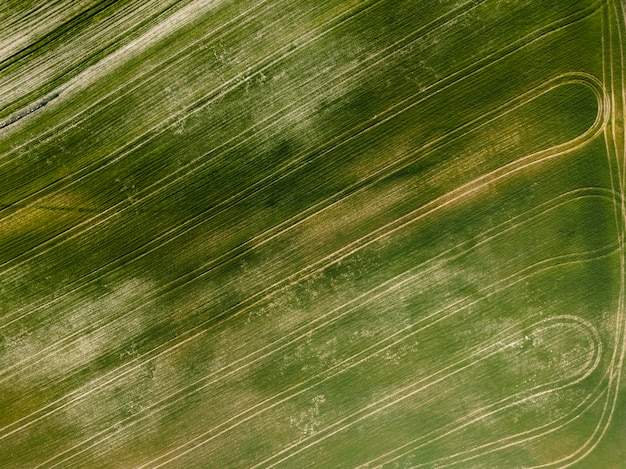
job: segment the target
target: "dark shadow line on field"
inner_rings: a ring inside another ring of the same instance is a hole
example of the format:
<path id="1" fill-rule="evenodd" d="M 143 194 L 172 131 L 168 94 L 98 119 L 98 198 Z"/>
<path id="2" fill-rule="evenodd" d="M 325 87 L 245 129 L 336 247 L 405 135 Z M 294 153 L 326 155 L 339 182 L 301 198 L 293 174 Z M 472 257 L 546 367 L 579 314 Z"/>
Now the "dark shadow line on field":
<path id="1" fill-rule="evenodd" d="M 13 23 L 18 23 L 28 19 L 34 15 L 43 8 L 48 7 L 59 6 L 57 5 L 62 4 L 63 0 L 56 0 L 53 2 L 48 2 L 49 4 L 47 5 L 43 2 L 39 5 L 17 17 Z M 10 6 L 6 6 L 2 8 L 10 9 Z"/>
<path id="2" fill-rule="evenodd" d="M 42 138 L 42 134 L 38 135 L 36 139 L 31 139 L 28 144 L 32 143 L 37 140 L 38 141 L 37 145 L 43 141 L 48 140 L 52 137 L 57 135 L 57 130 L 62 129 L 59 131 L 64 131 L 68 128 L 72 127 L 68 124 L 72 123 L 69 120 L 61 123 L 62 125 L 55 128 L 46 129 L 46 133 Z M 169 60 L 179 56 L 175 54 L 174 56 L 170 56 L 167 60 L 162 63 L 171 65 Z M 162 14 L 166 13 L 174 7 L 172 5 L 163 10 Z M 196 43 L 192 43 L 187 45 L 183 51 L 191 50 L 191 46 Z M 211 36 L 202 36 L 201 41 L 209 37 L 213 37 L 211 32 Z M 219 30 L 223 29 L 221 25 L 218 29 Z M 182 0 L 178 0 L 178 4 L 180 4 Z M 107 99 L 110 95 L 110 94 L 105 96 Z M 141 75 L 139 76 L 145 78 L 145 76 Z M 97 101 L 96 105 L 97 104 L 101 101 Z M 193 1 L 191 0 L 184 0 L 187 1 Z M 150 70 L 154 71 L 154 68 Z M 132 83 L 135 80 L 131 80 Z M 82 110 L 80 114 L 78 115 L 82 114 Z M 13 152 L 9 153 L 12 154 Z"/>
<path id="3" fill-rule="evenodd" d="M 106 0 L 88 8 L 67 21 L 34 42 L 24 47 L 10 56 L 0 61 L 0 73 L 18 64 L 41 49 L 47 46 L 53 46 L 60 41 L 62 41 L 69 35 L 86 28 L 89 22 L 97 21 L 98 16 L 117 3 L 124 0 Z M 0 124 L 1 129 L 19 120 L 47 103 L 42 104 L 45 100 L 26 111 L 22 112 Z M 11 108 L 14 103 L 8 103 L 0 109 L 1 112 Z"/>
<path id="4" fill-rule="evenodd" d="M 61 93 L 57 91 L 45 98 L 41 100 L 36 104 L 24 110 L 19 112 L 1 123 L 0 124 L 0 130 L 16 122 L 47 105 L 51 101 L 58 97 Z"/>

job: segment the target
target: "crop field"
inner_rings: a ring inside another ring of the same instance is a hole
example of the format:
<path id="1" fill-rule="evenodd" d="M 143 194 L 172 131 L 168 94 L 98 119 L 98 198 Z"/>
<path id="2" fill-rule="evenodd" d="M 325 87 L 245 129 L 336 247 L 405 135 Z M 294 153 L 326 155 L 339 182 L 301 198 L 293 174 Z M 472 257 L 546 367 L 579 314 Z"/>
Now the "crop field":
<path id="1" fill-rule="evenodd" d="M 625 300 L 626 144 L 626 2 L 615 0 L 3 0 L 0 7 L 0 469 L 79 468 L 506 468 L 626 468 Z"/>

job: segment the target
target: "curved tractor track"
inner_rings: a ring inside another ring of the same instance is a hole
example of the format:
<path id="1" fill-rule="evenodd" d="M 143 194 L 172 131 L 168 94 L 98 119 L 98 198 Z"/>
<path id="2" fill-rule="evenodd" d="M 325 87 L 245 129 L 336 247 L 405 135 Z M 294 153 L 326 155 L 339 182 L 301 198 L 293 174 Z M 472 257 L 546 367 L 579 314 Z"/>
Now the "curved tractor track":
<path id="1" fill-rule="evenodd" d="M 626 3 L 622 0 L 344 0 L 183 0 L 98 0 L 26 2 L 8 0 L 0 8 L 0 468 L 475 468 L 624 467 L 626 315 L 625 307 L 626 255 Z"/>

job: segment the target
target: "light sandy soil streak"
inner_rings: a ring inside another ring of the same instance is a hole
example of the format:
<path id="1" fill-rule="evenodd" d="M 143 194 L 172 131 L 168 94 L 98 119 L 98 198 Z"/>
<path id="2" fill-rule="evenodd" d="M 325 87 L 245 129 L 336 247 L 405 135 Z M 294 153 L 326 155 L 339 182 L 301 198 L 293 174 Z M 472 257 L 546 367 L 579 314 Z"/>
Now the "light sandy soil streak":
<path id="1" fill-rule="evenodd" d="M 0 65 L 15 54 L 35 40 L 35 41 L 70 19 L 76 14 L 92 6 L 97 2 L 93 0 L 86 2 L 65 0 L 56 2 L 49 2 L 45 5 L 41 4 L 19 14 L 1 19 L 4 25 L 11 25 L 1 30 L 0 49 Z"/>
<path id="2" fill-rule="evenodd" d="M 89 83 L 100 77 L 106 72 L 110 72 L 113 66 L 119 66 L 122 61 L 129 60 L 133 54 L 139 53 L 142 48 L 146 48 L 161 39 L 165 34 L 171 34 L 173 29 L 191 20 L 194 16 L 203 14 L 202 10 L 211 9 L 214 2 L 201 1 L 190 5 L 180 7 L 176 4 L 172 4 L 164 10 L 157 13 L 155 19 L 160 16 L 171 7 L 180 9 L 171 13 L 169 18 L 165 19 L 138 38 L 123 46 L 81 72 L 67 82 L 57 87 L 58 91 L 68 92 L 73 91 L 79 92 Z M 18 76 L 16 86 L 22 86 L 19 92 L 22 96 L 27 93 L 23 88 L 25 82 L 29 84 L 33 90 L 39 83 L 34 81 L 32 76 Z M 41 140 L 41 135 L 27 141 L 13 149 L 12 153 L 25 145 Z M 71 48 L 65 52 L 71 61 L 73 52 Z M 33 67 L 28 67 L 22 74 L 30 74 Z M 20 126 L 10 126 L 9 131 L 16 129 Z M 56 127 L 53 132 L 46 135 L 51 136 L 56 134 Z M 140 13 L 144 18 L 150 13 Z M 49 57 L 41 59 L 48 61 Z M 142 5 L 141 9 L 149 5 Z M 122 16 L 129 16 L 128 12 Z"/>
<path id="3" fill-rule="evenodd" d="M 7 28 L 0 32 L 2 36 L 0 40 L 0 61 L 3 61 L 27 45 L 35 39 L 43 36 L 48 32 L 68 19 L 74 14 L 80 10 L 84 5 L 79 2 L 68 0 L 54 3 L 50 2 L 46 5 L 40 5 L 23 13 L 22 17 L 10 17 L 2 18 L 3 24 L 10 24 L 13 28 Z M 45 15 L 45 21 L 40 18 Z M 45 11 L 37 13 L 40 10 Z"/>

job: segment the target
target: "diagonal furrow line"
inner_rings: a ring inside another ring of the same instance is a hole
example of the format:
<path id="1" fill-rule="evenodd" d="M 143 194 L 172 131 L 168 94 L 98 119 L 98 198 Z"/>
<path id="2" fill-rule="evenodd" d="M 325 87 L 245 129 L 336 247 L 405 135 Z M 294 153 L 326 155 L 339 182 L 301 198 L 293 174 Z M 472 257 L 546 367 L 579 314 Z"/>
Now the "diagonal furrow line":
<path id="1" fill-rule="evenodd" d="M 52 8 L 56 5 L 68 0 L 55 0 L 50 2 L 46 5 L 42 4 L 26 10 L 17 12 L 10 7 L 9 5 L 5 4 L 0 5 L 0 21 L 3 23 L 8 23 L 10 21 L 13 27 L 19 26 L 21 22 L 29 16 L 35 14 L 39 9 L 47 8 L 53 11 Z M 1 31 L 0 34 L 5 32 Z"/>
<path id="2" fill-rule="evenodd" d="M 134 371 L 146 363 L 159 357 L 209 331 L 205 330 L 198 334 L 195 334 L 172 347 L 168 348 L 145 360 L 145 355 L 136 357 L 125 370 L 114 370 L 101 378 L 101 383 L 92 383 L 88 391 L 81 393 L 73 393 L 47 405 L 41 409 L 10 424 L 0 430 L 4 431 L 9 430 L 0 436 L 0 440 L 26 428 L 55 412 L 73 403 L 83 399 Z M 458 251 L 463 253 L 463 244 L 443 252 L 365 293 L 306 325 L 296 329 L 282 339 L 269 344 L 223 367 L 191 384 L 183 390 L 191 389 L 207 380 L 219 375 L 233 366 L 242 362 L 248 364 L 253 362 L 251 358 L 264 351 L 264 357 L 277 351 L 270 349 L 277 343 L 303 331 L 309 332 L 308 327 L 315 324 L 322 323 L 314 329 L 326 326 L 338 320 L 347 313 L 334 317 L 335 312 L 341 310 L 370 296 L 374 290 L 378 290 L 389 285 L 394 289 L 399 288 L 401 279 L 412 272 L 417 272 L 421 275 L 435 267 L 427 267 L 446 256 L 451 255 Z M 485 231 L 478 239 L 484 238 L 473 246 L 478 247 L 503 234 L 531 220 L 572 201 L 588 197 L 608 198 L 606 191 L 593 188 L 569 192 L 543 204 L 496 227 Z M 46 410 L 46 412 L 25 423 L 24 421 Z M 10 428 L 23 422 L 19 428 Z M 179 390 L 166 400 L 179 394 Z M 462 254 L 455 254 L 452 258 L 457 257 Z M 616 194 L 610 194 L 612 200 Z M 271 351 L 265 352 L 266 348 Z M 63 400 L 67 401 L 60 405 Z"/>
<path id="3" fill-rule="evenodd" d="M 514 284 L 523 280 L 531 275 L 524 275 L 509 284 L 506 282 L 519 276 L 523 273 L 531 272 L 539 266 L 543 268 L 548 268 L 553 267 L 550 263 L 555 259 L 547 259 L 521 270 L 521 271 L 486 287 L 481 290 L 486 296 L 468 303 L 464 305 L 466 299 L 459 300 L 439 311 L 437 311 L 393 334 L 351 357 L 334 366 L 325 372 L 319 374 L 323 376 L 336 368 L 340 368 L 322 380 L 325 381 L 365 361 L 374 354 L 384 351 L 396 345 L 410 337 L 426 329 L 435 323 L 445 319 L 459 311 L 479 302 L 485 298 L 505 289 Z M 270 407 L 263 408 L 252 416 L 237 422 L 218 434 L 220 435 L 248 420 L 254 416 L 258 415 L 295 396 L 307 391 L 310 388 L 315 386 L 320 383 L 315 381 L 316 377 L 312 377 L 268 399 L 270 401 L 286 394 L 291 391 L 309 383 L 313 383 L 312 385 L 299 391 L 295 394 L 291 395 Z M 410 269 L 413 271 L 417 270 L 417 272 L 407 278 L 399 282 L 394 284 L 392 280 L 384 283 L 392 285 L 381 292 L 366 300 L 363 304 L 366 304 L 380 297 L 389 292 L 399 288 L 422 274 L 418 269 Z M 43 465 L 47 465 L 53 460 L 94 439 L 115 427 L 115 430 L 109 437 L 113 436 L 129 426 L 118 428 L 116 424 L 107 429 L 82 442 L 66 451 L 46 461 Z M 558 258 L 565 263 L 572 262 L 571 258 L 576 259 L 583 257 L 591 253 L 595 254 L 606 251 L 608 246 L 600 249 L 589 252 L 565 255 Z M 139 419 L 134 420 L 134 416 L 122 422 L 133 419 L 129 425 L 133 425 L 155 413 L 152 409 L 171 397 L 169 396 L 154 404 L 144 411 L 151 411 Z M 326 326 L 322 324 L 294 339 L 280 347 L 277 351 L 305 337 L 310 333 Z M 219 378 L 219 379 L 235 373 L 252 363 L 263 359 L 268 355 L 266 354 L 251 362 L 247 363 Z M 99 440 L 94 444 L 67 458 L 61 460 L 51 466 L 51 468 L 91 448 L 104 440 Z M 161 411 L 165 409 L 169 406 L 183 399 L 189 393 L 185 393 L 166 405 L 166 407 L 157 407 L 156 411 Z M 341 365 L 352 361 L 361 355 L 365 355 L 360 360 L 341 370 Z M 400 337 L 382 348 L 379 346 L 400 335 Z M 217 426 L 220 427 L 237 418 L 237 416 Z M 494 285 L 504 284 L 506 286 L 493 290 Z M 212 382 L 203 385 L 201 388 L 193 390 L 195 392 L 212 384 Z M 245 411 L 246 413 L 264 404 L 265 402 L 257 405 L 252 408 Z M 422 321 L 427 323 L 423 326 L 414 330 Z M 350 309 L 357 309 L 361 305 L 358 304 Z M 446 315 L 442 315 L 445 311 L 452 310 Z M 209 439 L 213 439 L 219 435 L 215 435 Z M 350 313 L 349 309 L 344 315 Z M 408 272 L 399 276 L 405 276 Z M 613 250 L 614 246 L 609 246 Z"/>
<path id="4" fill-rule="evenodd" d="M 146 363 L 163 355 L 191 340 L 200 336 L 200 334 L 196 334 L 169 348 L 164 350 L 146 359 L 146 354 L 137 357 L 127 364 L 125 369 L 115 369 L 92 384 L 87 392 L 73 392 L 20 419 L 1 429 L 4 433 L 0 438 L 3 439 L 18 431 L 22 430 L 61 409 L 73 403 L 83 399 L 134 371 Z M 572 191 L 561 195 L 533 209 L 483 233 L 478 239 L 484 238 L 474 245 L 478 247 L 518 226 L 572 201 L 588 197 L 610 198 L 612 201 L 617 195 L 597 188 L 590 188 Z M 223 372 L 233 365 L 249 360 L 257 354 L 276 344 L 272 343 L 237 360 L 192 384 L 188 388 L 192 387 Z M 426 272 L 430 271 L 429 265 L 446 256 L 451 255 L 456 251 L 463 252 L 464 243 L 445 251 L 411 269 L 410 271 L 427 268 Z M 327 324 L 331 321 L 336 321 L 332 317 L 333 311 L 317 319 L 306 326 L 298 328 L 283 339 L 286 339 L 311 325 L 330 317 L 329 321 L 322 323 Z M 400 275 L 376 288 L 380 289 L 389 283 L 394 284 L 407 273 Z M 359 297 L 365 297 L 371 293 L 372 289 Z M 339 310 L 348 306 L 349 302 L 336 309 Z M 37 417 L 27 422 L 23 422 L 33 416 Z M 10 428 L 22 423 L 19 428 Z M 40 412 L 46 412 L 38 416 L 35 416 Z M 189 330 L 184 336 L 190 334 Z M 178 341 L 183 337 L 177 337 Z"/>
<path id="5" fill-rule="evenodd" d="M 113 157 L 102 164 L 95 162 L 74 173 L 66 175 L 38 191 L 15 202 L 23 205 L 24 200 L 37 197 L 39 193 L 59 186 L 65 188 L 73 186 L 86 177 L 94 174 L 107 168 L 148 143 L 158 136 L 167 129 L 177 124 L 181 119 L 186 118 L 201 111 L 223 96 L 238 88 L 256 76 L 331 32 L 338 27 L 354 19 L 380 3 L 388 0 L 367 0 L 362 4 L 358 5 L 328 20 L 318 27 L 304 34 L 290 43 L 280 48 L 226 81 L 207 93 L 185 109 L 159 123 L 118 150 L 112 153 Z M 103 215 L 123 206 L 123 202 L 110 207 L 104 211 Z M 98 217 L 94 217 L 77 225 L 73 229 L 84 225 Z M 146 192 L 161 181 L 159 181 L 144 189 L 141 193 Z M 182 167 L 178 171 L 187 167 L 190 163 Z M 65 233 L 58 234 L 54 239 Z M 47 245 L 48 241 L 41 244 Z"/>
<path id="6" fill-rule="evenodd" d="M 14 311 L 8 321 L 0 325 L 3 328 L 20 319 L 34 313 L 42 308 L 47 308 L 78 290 L 73 286 L 78 285 L 82 288 L 86 287 L 86 282 L 96 279 L 104 271 L 112 272 L 126 265 L 126 261 L 134 262 L 142 258 L 190 231 L 208 222 L 215 217 L 234 206 L 238 203 L 256 194 L 282 179 L 301 169 L 296 164 L 307 156 L 304 154 L 285 164 L 272 173 L 236 194 L 218 203 L 207 212 L 196 215 L 158 235 L 147 243 L 103 265 L 66 286 L 64 293 L 60 294 L 56 293 L 54 299 L 36 306 L 32 305 L 26 305 Z M 411 39 L 411 34 L 379 52 L 373 57 L 380 56 L 397 45 L 403 46 L 389 55 L 382 57 L 357 73 L 361 73 L 374 66 L 421 38 Z M 236 142 L 235 147 L 244 143 L 254 136 L 257 132 L 253 129 L 249 129 L 230 139 L 214 149 L 211 153 L 223 148 L 229 151 L 234 147 L 228 147 L 231 143 Z M 320 158 L 352 140 L 355 136 L 346 140 L 360 126 L 356 126 L 333 140 L 334 145 L 317 155 L 315 159 Z M 284 118 L 288 118 L 290 114 L 280 116 L 283 110 L 279 110 L 258 124 L 271 123 L 258 131 L 263 131 L 277 124 Z M 247 241 L 246 245 L 253 243 L 266 233 L 280 229 L 285 226 L 288 220 Z M 295 111 L 300 111 L 301 107 L 295 107 L 302 102 L 306 103 L 309 97 L 316 91 L 293 104 Z M 276 179 L 272 180 L 276 174 L 286 170 L 290 170 Z M 369 126 L 356 135 L 359 135 L 374 128 Z M 342 85 L 345 82 L 341 80 L 329 89 Z M 244 139 L 239 139 L 250 131 L 255 132 Z M 317 206 L 333 199 L 331 197 L 316 205 Z M 399 113 L 388 117 L 385 122 L 400 114 Z M 353 69 L 351 69 L 336 78 L 339 79 Z M 410 39 L 406 45 L 402 43 Z M 419 30 L 413 34 L 420 34 Z M 392 166 L 388 165 L 383 170 Z M 341 195 L 337 193 L 333 197 Z"/>
<path id="7" fill-rule="evenodd" d="M 267 4 L 269 0 L 261 0 L 256 4 L 239 14 L 222 23 L 214 30 L 188 44 L 184 48 L 153 67 L 144 71 L 119 87 L 104 96 L 77 114 L 47 131 L 44 135 L 40 134 L 12 149 L 6 157 L 5 161 L 0 162 L 0 169 L 18 158 L 19 154 L 12 158 L 7 158 L 28 145 L 37 142 L 31 150 L 40 146 L 51 137 L 57 137 L 66 133 L 79 125 L 90 117 L 90 111 L 97 109 L 105 109 L 145 84 L 157 78 L 167 70 L 181 62 L 194 53 L 193 48 L 211 37 L 206 46 L 213 44 L 225 35 L 254 20 L 265 11 L 258 11 L 253 15 L 249 15 Z M 123 88 L 127 88 L 124 92 L 105 105 L 100 106 L 104 101 L 113 96 Z M 236 24 L 234 28 L 224 31 L 223 35 L 217 35 L 232 24 Z M 83 115 L 87 116 L 81 120 L 74 120 Z M 275 2 L 272 7 L 281 4 Z M 135 86 L 128 88 L 128 86 L 135 83 Z M 236 23 L 242 19 L 241 25 Z M 165 63 L 165 67 L 158 71 Z M 157 69 L 158 73 L 154 73 Z"/>
<path id="8" fill-rule="evenodd" d="M 14 364 L 0 373 L 0 382 L 5 381 L 12 370 L 23 370 L 25 366 L 31 366 L 39 362 L 51 353 L 50 349 L 60 348 L 73 339 L 107 326 L 158 300 L 161 295 L 172 293 L 207 275 L 216 268 L 240 257 L 251 249 L 255 249 L 263 245 L 303 223 L 309 219 L 339 203 L 353 193 L 364 190 L 371 185 L 387 177 L 391 173 L 384 167 L 380 172 L 365 178 L 353 188 L 351 187 L 330 198 L 330 204 L 325 200 L 312 207 L 300 215 L 296 215 L 277 227 L 279 231 L 273 233 L 272 229 L 253 238 L 250 242 L 232 250 L 219 257 L 204 264 L 182 277 L 165 285 L 156 292 L 156 296 L 108 322 L 108 318 L 102 318 L 86 328 L 77 331 L 51 346 L 31 355 L 24 360 Z M 581 83 L 587 85 L 596 93 L 602 93 L 593 87 L 593 82 L 588 83 L 590 79 L 585 74 L 568 74 L 559 76 L 507 103 L 485 114 L 481 117 L 457 129 L 456 133 L 466 130 L 466 128 L 475 129 L 483 126 L 505 114 L 560 85 L 570 82 Z M 411 157 L 423 150 L 419 149 L 409 154 L 405 159 L 398 160 L 398 167 L 394 169 L 398 171 L 411 164 Z M 280 287 L 282 281 L 278 281 L 273 285 L 243 301 L 237 307 L 257 296 L 270 292 L 276 286 Z M 308 267 L 286 278 L 294 281 L 301 272 L 305 272 Z M 331 260 L 335 253 L 340 252 L 342 248 L 326 257 Z M 398 219 L 385 226 L 392 226 Z M 481 123 L 473 128 L 475 122 Z M 433 141 L 436 149 L 436 144 L 441 142 Z M 367 239 L 368 234 L 360 239 Z M 461 136 L 454 135 L 455 140 Z M 479 122 L 487 117 L 483 123 Z"/>
<path id="9" fill-rule="evenodd" d="M 127 35 L 131 40 L 133 34 L 144 32 L 146 27 L 150 27 L 150 23 L 157 22 L 172 9 L 175 14 L 176 9 L 184 8 L 185 4 L 194 0 L 186 0 L 168 3 L 164 2 L 162 6 L 156 0 L 136 0 L 125 5 L 93 30 L 90 38 L 93 42 L 94 48 L 88 56 L 80 57 L 80 62 L 72 64 L 72 57 L 68 57 L 68 50 L 72 51 L 66 44 L 53 51 L 51 56 L 39 55 L 30 58 L 29 66 L 15 72 L 4 85 L 3 93 L 8 95 L 23 86 L 26 80 L 32 88 L 35 84 L 46 85 L 75 71 L 83 63 L 113 48 L 111 53 L 115 53 L 115 47 L 124 48 Z M 70 68 L 57 70 L 57 74 L 45 78 L 41 78 L 41 70 L 36 70 L 43 67 L 43 72 L 49 71 L 46 63 L 55 60 L 59 61 Z M 123 33 L 119 30 L 124 21 L 129 21 Z M 76 77 L 71 75 L 68 81 Z M 83 31 L 78 34 L 84 34 L 88 31 Z M 67 85 L 67 81 L 60 86 Z M 7 84 L 13 82 L 12 87 Z M 34 74 L 33 69 L 39 73 Z M 33 93 L 32 90 L 25 94 Z M 117 16 L 117 20 L 112 20 Z"/>
<path id="10" fill-rule="evenodd" d="M 225 35 L 254 20 L 265 11 L 259 9 L 266 6 L 269 0 L 262 0 L 221 24 L 215 29 L 188 44 L 182 49 L 176 52 L 151 68 L 142 70 L 140 74 L 132 76 L 131 80 L 118 87 L 75 115 L 47 131 L 45 135 L 38 134 L 37 137 L 23 143 L 11 150 L 10 155 L 34 142 L 38 142 L 32 149 L 36 148 L 49 138 L 61 135 L 78 126 L 89 117 L 89 111 L 106 108 L 146 84 L 159 77 L 162 73 L 179 64 L 194 53 L 194 49 L 200 44 L 205 47 L 213 44 Z M 124 92 L 105 105 L 101 104 L 106 100 L 122 90 L 124 88 Z M 19 157 L 16 156 L 0 163 L 0 169 Z M 84 114 L 87 114 L 86 118 L 78 121 L 71 121 Z M 275 2 L 270 6 L 275 7 L 282 2 Z M 224 30 L 234 24 L 232 29 Z M 130 84 L 136 85 L 128 88 Z M 217 34 L 223 31 L 222 35 Z M 241 20 L 241 24 L 236 23 Z"/>
<path id="11" fill-rule="evenodd" d="M 431 88 L 441 87 L 432 91 L 431 95 L 441 92 L 456 83 L 472 76 L 488 66 L 505 58 L 522 48 L 528 46 L 536 41 L 592 14 L 598 9 L 603 0 L 583 10 L 556 21 L 551 24 L 538 29 L 531 33 L 494 53 L 488 55 L 474 64 L 459 71 L 434 84 Z M 128 206 L 92 224 L 97 217 L 90 218 L 62 232 L 8 261 L 4 262 L 2 266 L 16 262 L 13 266 L 6 268 L 0 275 L 13 271 L 28 261 L 39 257 L 60 244 L 64 243 L 96 227 L 130 207 Z M 183 175 L 151 192 L 145 198 L 153 196 L 187 175 Z M 106 210 L 103 215 L 115 209 L 124 203 L 120 203 Z M 311 42 L 315 39 L 309 39 L 286 54 L 289 54 L 307 42 Z M 160 184 L 160 180 L 145 189 L 145 191 L 149 191 L 156 185 Z M 403 100 L 395 106 L 403 106 L 407 100 Z M 60 240 L 58 239 L 69 233 L 70 236 Z M 249 75 L 244 81 L 248 80 L 254 75 Z M 350 17 L 341 20 L 346 22 Z M 195 167 L 194 171 L 202 167 Z M 71 234 L 74 230 L 79 232 Z M 275 62 L 281 60 L 276 58 Z M 84 227 L 82 231 L 78 230 Z"/>

